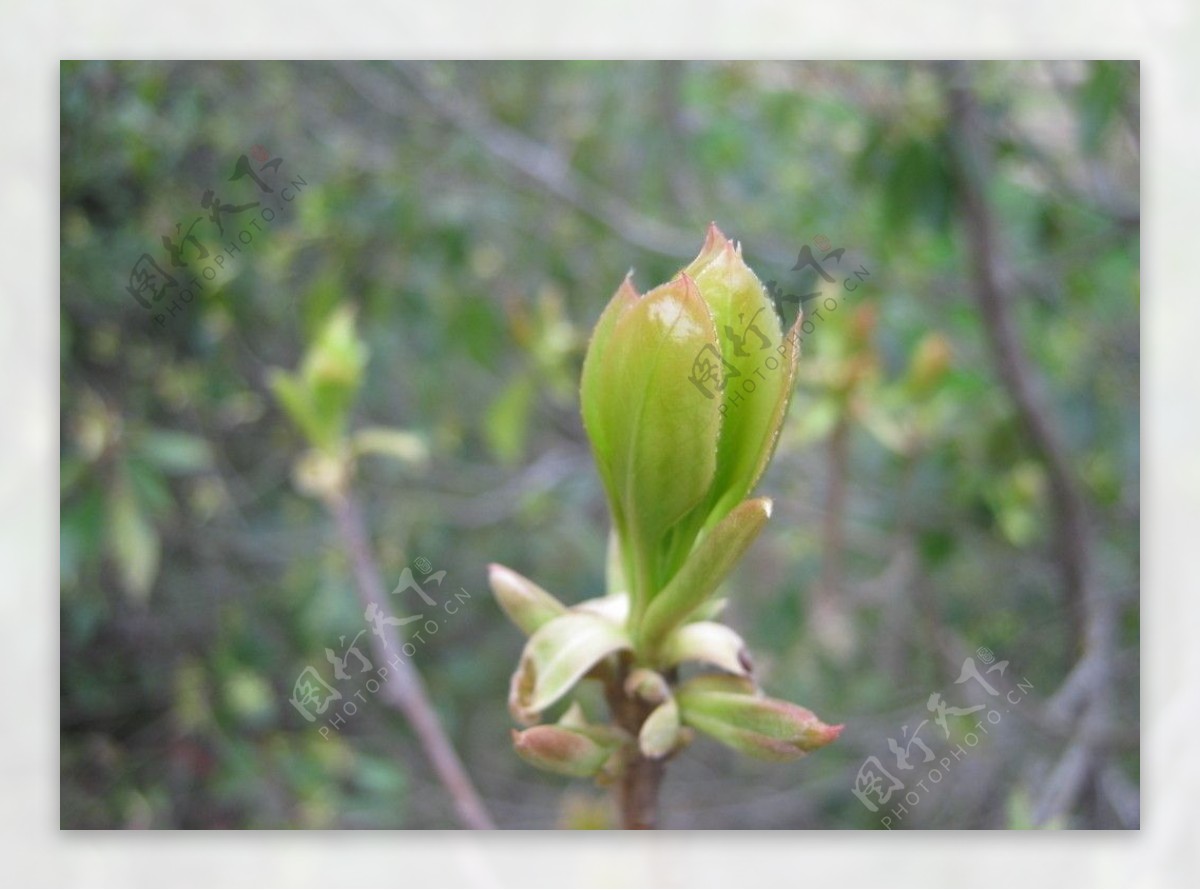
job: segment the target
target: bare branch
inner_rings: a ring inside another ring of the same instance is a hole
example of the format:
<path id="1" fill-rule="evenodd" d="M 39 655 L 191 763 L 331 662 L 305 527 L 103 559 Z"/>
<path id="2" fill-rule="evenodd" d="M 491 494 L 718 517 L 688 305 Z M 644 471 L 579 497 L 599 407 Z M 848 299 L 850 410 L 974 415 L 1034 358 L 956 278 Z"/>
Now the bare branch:
<path id="1" fill-rule="evenodd" d="M 387 660 L 388 653 L 401 653 L 401 642 L 394 626 L 384 621 L 381 625 L 384 638 L 371 637 L 372 650 L 377 659 L 393 668 L 382 688 L 384 700 L 403 714 L 411 726 L 443 785 L 450 794 L 459 819 L 465 827 L 472 829 L 491 829 L 495 827 L 484 805 L 445 731 L 435 710 L 429 700 L 420 674 L 410 661 L 403 659 Z M 350 493 L 332 500 L 330 505 L 344 548 L 352 564 L 360 599 L 365 607 L 374 606 L 385 618 L 393 616 L 369 542 L 359 505 Z"/>
<path id="2" fill-rule="evenodd" d="M 950 108 L 949 126 L 975 297 L 981 313 L 998 375 L 1013 401 L 1032 446 L 1047 469 L 1056 524 L 1056 544 L 1064 598 L 1070 620 L 1070 650 L 1083 660 L 1071 684 L 1083 687 L 1064 695 L 1067 706 L 1074 695 L 1085 694 L 1074 737 L 1048 782 L 1038 813 L 1040 821 L 1048 820 L 1072 805 L 1087 784 L 1096 781 L 1107 757 L 1113 723 L 1111 698 L 1115 693 L 1116 612 L 1114 600 L 1095 581 L 1092 560 L 1092 534 L 1082 490 L 1074 474 L 1072 459 L 1052 421 L 1037 379 L 1024 352 L 1011 310 L 1015 300 L 1001 273 L 1001 245 L 986 186 L 992 179 L 992 153 L 978 102 L 968 81 L 969 71 L 966 65 L 947 63 L 941 68 Z"/>
<path id="3" fill-rule="evenodd" d="M 621 197 L 577 172 L 562 152 L 496 120 L 467 97 L 436 83 L 423 63 L 394 62 L 403 82 L 438 116 L 476 141 L 487 153 L 533 185 L 604 226 L 628 245 L 682 262 L 694 255 L 696 232 L 678 228 L 646 214 Z M 342 64 L 336 68 L 350 87 L 381 112 L 400 117 L 410 110 L 393 82 L 358 65 Z M 775 242 L 759 233 L 754 236 L 755 255 L 776 266 L 794 262 L 794 248 Z"/>

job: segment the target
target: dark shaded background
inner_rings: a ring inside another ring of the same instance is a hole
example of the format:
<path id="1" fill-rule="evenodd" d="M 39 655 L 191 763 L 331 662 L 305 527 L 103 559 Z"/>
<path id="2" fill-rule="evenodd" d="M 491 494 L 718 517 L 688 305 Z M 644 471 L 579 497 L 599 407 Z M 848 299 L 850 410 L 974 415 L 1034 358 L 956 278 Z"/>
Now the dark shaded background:
<path id="1" fill-rule="evenodd" d="M 692 258 L 711 219 L 740 241 L 758 275 L 800 295 L 823 283 L 790 270 L 802 245 L 826 239 L 871 274 L 806 336 L 799 387 L 775 463 L 758 490 L 775 498 L 774 519 L 729 584 L 730 618 L 754 650 L 768 689 L 848 727 L 837 744 L 793 765 L 756 764 L 702 740 L 671 764 L 663 796 L 664 828 L 880 827 L 850 789 L 869 755 L 899 774 L 887 743 L 927 718 L 931 692 L 956 706 L 973 705 L 958 671 L 983 646 L 1033 686 L 897 827 L 1132 827 L 1138 824 L 1139 84 L 1137 63 L 782 63 L 208 64 L 87 62 L 62 65 L 62 389 L 61 822 L 64 827 L 454 827 L 453 810 L 399 714 L 373 699 L 327 740 L 287 702 L 298 673 L 364 627 L 347 563 L 324 510 L 292 486 L 302 440 L 275 405 L 266 383 L 271 367 L 295 367 L 314 330 L 338 305 L 353 305 L 372 354 L 356 424 L 403 431 L 362 463 L 357 484 L 388 585 L 420 557 L 471 597 L 414 658 L 461 755 L 502 827 L 604 827 L 610 818 L 604 791 L 540 774 L 518 761 L 508 745 L 507 682 L 522 642 L 486 592 L 485 564 L 502 561 L 572 602 L 602 590 L 606 510 L 579 420 L 576 383 L 590 326 L 629 267 L 644 290 Z M 295 198 L 190 303 L 144 310 L 125 289 L 141 253 L 174 272 L 160 238 L 190 225 L 214 255 L 254 211 L 224 216 L 229 237 L 217 237 L 201 203 L 206 189 L 235 206 L 263 197 L 247 178 L 229 182 L 238 158 L 265 150 Z M 939 758 L 963 742 L 978 716 L 921 732 Z"/>

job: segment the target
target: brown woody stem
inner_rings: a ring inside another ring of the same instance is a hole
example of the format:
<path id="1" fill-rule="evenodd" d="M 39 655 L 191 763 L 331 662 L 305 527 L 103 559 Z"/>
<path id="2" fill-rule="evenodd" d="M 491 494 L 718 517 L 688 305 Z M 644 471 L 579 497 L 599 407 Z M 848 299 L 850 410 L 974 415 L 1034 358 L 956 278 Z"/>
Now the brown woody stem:
<path id="1" fill-rule="evenodd" d="M 384 700 L 404 715 L 430 761 L 439 780 L 450 796 L 457 816 L 463 826 L 470 829 L 491 829 L 496 827 L 456 752 L 426 692 L 420 673 L 408 660 L 386 662 L 394 668 L 383 688 Z M 393 617 L 358 504 L 351 493 L 328 497 L 327 504 L 335 519 L 342 543 L 353 568 L 361 601 L 366 606 L 374 605 L 385 618 Z M 387 655 L 401 651 L 401 643 L 394 626 L 385 622 L 382 626 L 385 637 L 381 642 L 372 636 L 373 653 L 379 661 L 387 661 Z"/>
<path id="2" fill-rule="evenodd" d="M 615 787 L 615 791 L 622 828 L 640 830 L 656 828 L 659 793 L 666 766 L 665 759 L 651 759 L 642 755 L 635 740 Z M 625 684 L 631 665 L 628 655 L 622 655 L 615 669 L 607 672 L 605 678 L 605 693 L 614 721 L 636 740 L 641 727 L 653 706 L 625 692 Z"/>
<path id="3" fill-rule="evenodd" d="M 647 759 L 639 753 L 628 763 L 617 787 L 618 804 L 623 829 L 656 829 L 659 788 L 665 771 L 664 761 Z"/>

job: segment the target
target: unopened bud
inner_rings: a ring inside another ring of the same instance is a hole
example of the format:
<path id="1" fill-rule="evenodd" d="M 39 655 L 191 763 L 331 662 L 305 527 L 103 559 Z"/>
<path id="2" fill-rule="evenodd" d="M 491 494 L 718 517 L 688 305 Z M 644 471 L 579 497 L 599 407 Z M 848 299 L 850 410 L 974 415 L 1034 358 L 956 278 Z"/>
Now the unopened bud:
<path id="1" fill-rule="evenodd" d="M 512 739 L 515 750 L 526 761 L 539 768 L 566 775 L 578 777 L 589 777 L 597 775 L 620 747 L 620 740 L 605 741 L 597 739 L 596 734 L 559 725 L 538 725 L 522 731 L 512 730 Z"/>
<path id="2" fill-rule="evenodd" d="M 843 727 L 824 724 L 809 710 L 787 702 L 763 696 L 750 681 L 738 677 L 710 675 L 696 678 L 684 684 L 676 693 L 683 722 L 744 753 L 766 760 L 785 761 L 800 757 L 835 740 Z"/>

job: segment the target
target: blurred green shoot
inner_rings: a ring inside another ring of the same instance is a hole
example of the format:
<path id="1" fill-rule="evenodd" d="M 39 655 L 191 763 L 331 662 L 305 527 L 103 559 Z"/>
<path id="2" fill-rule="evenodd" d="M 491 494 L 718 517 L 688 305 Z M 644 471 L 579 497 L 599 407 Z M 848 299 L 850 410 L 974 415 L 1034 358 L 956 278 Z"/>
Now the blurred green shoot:
<path id="1" fill-rule="evenodd" d="M 386 640 L 372 634 L 371 641 L 377 663 L 388 663 L 391 670 L 383 684 L 381 699 L 403 712 L 452 801 L 464 827 L 480 829 L 493 828 L 492 820 L 432 706 L 417 668 L 407 659 L 388 659 L 388 654 L 401 648 L 392 611 L 352 484 L 359 454 L 382 453 L 414 464 L 428 459 L 423 440 L 407 431 L 373 427 L 350 433 L 350 413 L 362 383 L 369 351 L 357 332 L 353 312 L 345 307 L 334 310 L 305 354 L 298 372 L 274 371 L 270 382 L 280 404 L 313 447 L 297 459 L 294 475 L 298 489 L 323 501 L 336 523 L 340 541 L 353 570 L 362 606 L 382 616 L 381 624 L 390 632 Z"/>

